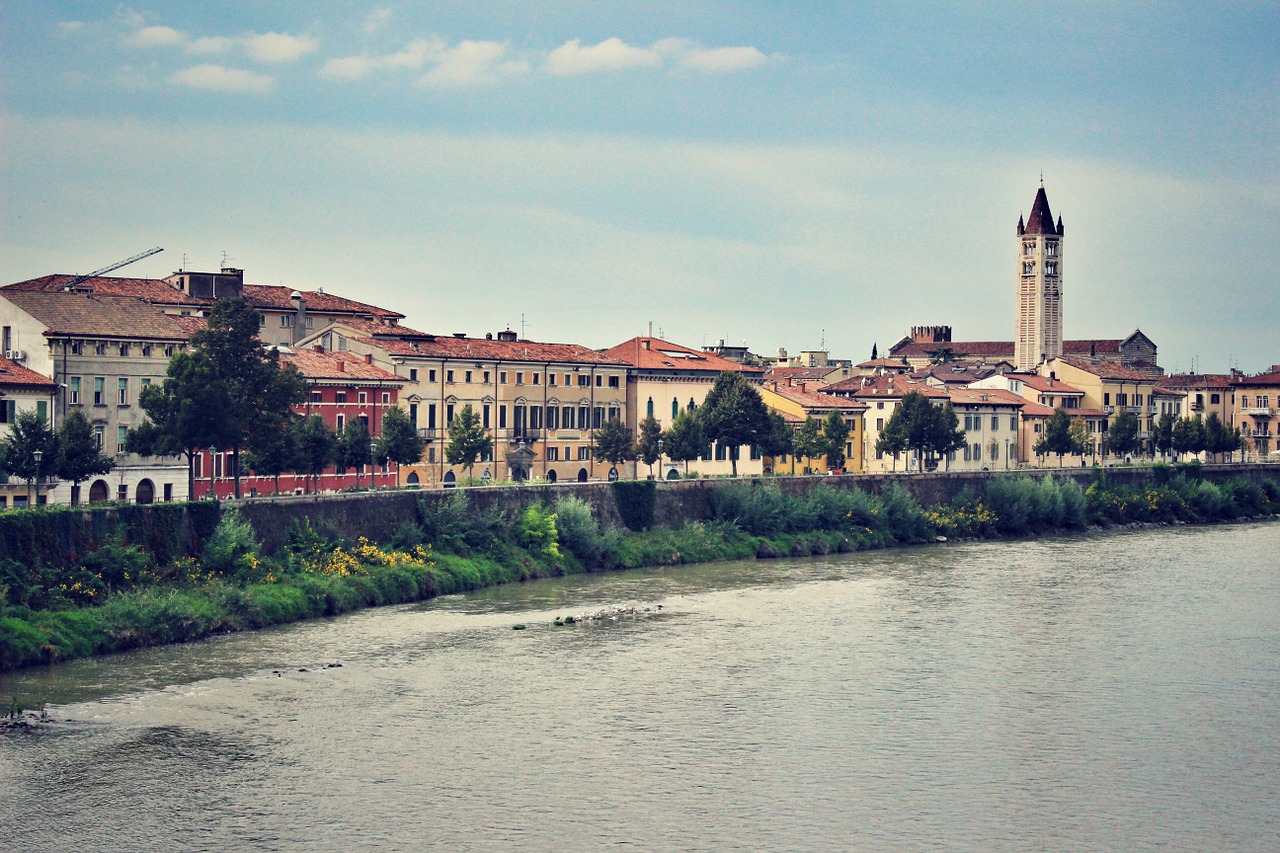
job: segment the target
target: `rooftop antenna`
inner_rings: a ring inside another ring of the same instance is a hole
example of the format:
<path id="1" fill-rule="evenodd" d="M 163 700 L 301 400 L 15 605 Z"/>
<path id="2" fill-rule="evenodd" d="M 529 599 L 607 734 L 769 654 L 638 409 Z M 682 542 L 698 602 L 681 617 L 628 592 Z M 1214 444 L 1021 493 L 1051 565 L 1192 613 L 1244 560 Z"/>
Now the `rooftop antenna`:
<path id="1" fill-rule="evenodd" d="M 221 253 L 222 260 L 221 261 L 221 267 L 224 269 L 228 268 L 228 262 L 232 260 L 228 253 L 224 249 Z"/>
<path id="2" fill-rule="evenodd" d="M 1042 168 L 1040 171 L 1040 183 L 1042 189 L 1044 184 L 1043 170 Z"/>
<path id="3" fill-rule="evenodd" d="M 527 339 L 526 332 L 527 324 L 526 320 L 526 316 L 522 311 L 521 318 L 521 333 L 520 335 L 521 339 Z"/>
<path id="4" fill-rule="evenodd" d="M 820 350 L 825 351 L 825 329 L 821 330 L 820 346 Z"/>
<path id="5" fill-rule="evenodd" d="M 187 254 L 183 252 L 182 258 L 182 262 L 180 270 L 185 271 L 187 264 Z"/>

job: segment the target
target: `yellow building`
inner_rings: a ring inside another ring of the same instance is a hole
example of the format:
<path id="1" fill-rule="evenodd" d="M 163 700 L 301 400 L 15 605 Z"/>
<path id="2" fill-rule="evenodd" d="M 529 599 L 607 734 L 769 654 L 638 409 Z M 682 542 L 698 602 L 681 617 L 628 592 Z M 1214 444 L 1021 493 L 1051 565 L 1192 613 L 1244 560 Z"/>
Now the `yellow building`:
<path id="1" fill-rule="evenodd" d="M 823 422 L 835 411 L 850 428 L 845 450 L 846 459 L 842 471 L 860 473 L 864 470 L 863 435 L 865 404 L 852 399 L 836 397 L 822 392 L 823 384 L 814 382 L 766 381 L 759 391 L 767 407 L 782 415 L 795 432 L 809 416 Z M 766 472 L 799 474 L 824 473 L 831 469 L 826 456 L 799 458 L 784 456 L 775 460 L 768 457 L 764 460 Z"/>

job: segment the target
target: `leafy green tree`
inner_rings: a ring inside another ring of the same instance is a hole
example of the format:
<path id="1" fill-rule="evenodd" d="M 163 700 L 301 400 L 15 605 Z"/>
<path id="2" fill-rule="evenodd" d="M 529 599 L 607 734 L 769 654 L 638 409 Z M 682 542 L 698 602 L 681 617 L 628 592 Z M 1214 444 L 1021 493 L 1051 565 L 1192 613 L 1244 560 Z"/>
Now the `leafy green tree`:
<path id="1" fill-rule="evenodd" d="M 1205 450 L 1217 457 L 1221 454 L 1233 453 L 1240 449 L 1242 443 L 1240 430 L 1236 427 L 1223 424 L 1217 413 L 1209 413 L 1203 424 Z"/>
<path id="2" fill-rule="evenodd" d="M 707 442 L 703 434 L 700 421 L 695 412 L 686 410 L 679 413 L 662 435 L 665 455 L 674 461 L 683 462 L 685 473 L 688 474 L 688 462 L 699 458 Z"/>
<path id="3" fill-rule="evenodd" d="M 102 453 L 94 438 L 91 425 L 87 417 L 79 410 L 73 410 L 63 419 L 58 431 L 57 456 L 52 469 L 58 478 L 72 483 L 73 504 L 78 500 L 80 484 L 92 476 L 109 473 L 114 466 L 113 460 Z"/>
<path id="4" fill-rule="evenodd" d="M 828 469 L 843 469 L 846 461 L 846 444 L 850 430 L 849 426 L 839 412 L 831 411 L 823 422 L 822 435 L 822 444 L 827 463 Z"/>
<path id="5" fill-rule="evenodd" d="M 966 443 L 966 434 L 959 426 L 958 418 L 951 404 L 940 406 L 929 406 L 932 410 L 932 423 L 930 433 L 930 452 L 947 461 L 948 469 L 951 454 L 963 448 Z"/>
<path id="6" fill-rule="evenodd" d="M 380 435 L 377 441 L 377 458 L 381 460 L 391 460 L 400 465 L 410 465 L 420 463 L 425 447 L 425 443 L 406 411 L 397 406 L 386 409 L 383 415 Z"/>
<path id="7" fill-rule="evenodd" d="M 1141 440 L 1138 436 L 1140 424 L 1137 415 L 1124 409 L 1113 419 L 1109 425 L 1106 437 L 1107 446 L 1109 450 L 1119 456 L 1125 456 L 1138 452 L 1141 446 Z"/>
<path id="8" fill-rule="evenodd" d="M 636 458 L 636 444 L 634 435 L 619 418 L 614 417 L 607 420 L 593 435 L 594 452 L 596 457 L 614 465 Z"/>
<path id="9" fill-rule="evenodd" d="M 1089 433 L 1086 423 L 1081 419 L 1073 419 L 1069 431 L 1072 447 L 1070 451 L 1082 457 L 1086 455 L 1094 456 L 1096 448 L 1093 436 Z"/>
<path id="10" fill-rule="evenodd" d="M 947 455 L 952 451 L 952 445 L 963 447 L 964 433 L 959 431 L 954 414 L 946 415 L 920 392 L 916 391 L 903 396 L 886 426 L 881 432 L 882 439 L 887 431 L 896 443 L 898 431 L 902 430 L 903 448 L 914 452 L 923 469 L 925 461 L 933 458 L 935 454 Z M 953 431 L 959 435 L 959 444 L 952 440 Z M 899 423 L 892 423 L 896 417 Z M 890 446 L 886 441 L 885 450 Z"/>
<path id="11" fill-rule="evenodd" d="M 371 461 L 371 439 L 366 422 L 358 417 L 347 422 L 342 432 L 338 437 L 335 452 L 336 467 L 343 472 L 354 467 L 356 475 L 355 486 L 360 487 L 360 468 Z"/>
<path id="12" fill-rule="evenodd" d="M 1173 426 L 1172 447 L 1175 454 L 1179 456 L 1185 453 L 1197 453 L 1205 449 L 1205 437 L 1203 424 L 1198 418 L 1180 418 Z"/>
<path id="13" fill-rule="evenodd" d="M 1152 440 L 1154 449 L 1164 456 L 1172 450 L 1173 444 L 1173 434 L 1175 419 L 1173 415 L 1167 412 L 1159 417 L 1154 426 Z"/>
<path id="14" fill-rule="evenodd" d="M 656 419 L 652 416 L 647 416 L 639 423 L 639 440 L 636 446 L 636 454 L 640 461 L 649 466 L 652 477 L 652 465 L 660 459 L 659 444 L 662 439 L 662 431 Z"/>
<path id="15" fill-rule="evenodd" d="M 478 415 L 470 405 L 464 405 L 448 426 L 449 441 L 445 449 L 445 456 L 449 464 L 463 466 L 469 479 L 476 460 L 493 449 L 493 438 L 485 431 Z"/>
<path id="16" fill-rule="evenodd" d="M 781 414 L 775 411 L 767 411 L 767 417 L 769 429 L 762 437 L 756 449 L 763 455 L 771 457 L 775 459 L 786 454 L 794 454 L 794 436 L 791 428 Z"/>
<path id="17" fill-rule="evenodd" d="M 755 388 L 750 385 L 742 374 L 734 371 L 724 371 L 719 375 L 698 412 L 705 438 L 724 446 L 729 452 L 732 474 L 737 477 L 737 449 L 743 445 L 757 446 L 769 429 L 766 406 Z"/>
<path id="18" fill-rule="evenodd" d="M 1065 409 L 1058 407 L 1046 421 L 1044 431 L 1033 447 L 1034 452 L 1040 455 L 1056 454 L 1059 458 L 1060 467 L 1062 467 L 1064 455 L 1073 452 L 1075 444 L 1071 431 L 1071 419 Z"/>
<path id="19" fill-rule="evenodd" d="M 902 407 L 895 408 L 889 419 L 881 430 L 876 440 L 875 449 L 877 453 L 892 455 L 893 459 L 892 469 L 896 472 L 896 463 L 899 455 L 908 449 L 908 425 Z"/>
<path id="20" fill-rule="evenodd" d="M 812 460 L 825 454 L 822 433 L 822 424 L 816 417 L 809 415 L 797 430 L 793 439 L 793 474 L 794 472 L 794 458 L 799 457 Z"/>
<path id="21" fill-rule="evenodd" d="M 57 436 L 50 427 L 47 420 L 34 410 L 27 410 L 17 414 L 9 435 L 4 440 L 7 470 L 26 481 L 29 493 L 37 477 L 42 481 L 49 475 L 55 472 L 58 447 Z M 35 457 L 37 450 L 43 455 L 38 464 Z"/>
<path id="22" fill-rule="evenodd" d="M 258 435 L 253 449 L 246 454 L 245 461 L 248 468 L 258 474 L 272 477 L 274 481 L 274 492 L 279 493 L 280 489 L 279 478 L 282 473 L 300 468 L 298 449 L 296 444 L 297 430 L 296 423 L 302 419 L 295 414 L 291 419 L 283 424 L 277 429 L 269 431 L 265 430 Z"/>
<path id="23" fill-rule="evenodd" d="M 253 449 L 256 443 L 277 441 L 280 430 L 286 426 L 294 404 L 302 402 L 306 393 L 306 382 L 292 366 L 281 369 L 279 350 L 264 348 L 257 336 L 261 321 L 257 312 L 241 299 L 225 299 L 215 302 L 209 313 L 206 327 L 191 336 L 191 345 L 207 357 L 214 377 L 225 385 L 229 399 L 229 407 L 219 412 L 219 419 L 225 421 L 234 460 L 235 495 L 240 496 L 240 453 L 244 448 Z"/>
<path id="24" fill-rule="evenodd" d="M 230 449 L 237 435 L 230 422 L 220 415 L 231 409 L 231 396 L 226 383 L 218 377 L 207 353 L 200 351 L 182 351 L 169 360 L 165 382 L 144 387 L 139 396 L 140 407 L 146 412 L 148 420 L 130 430 L 126 440 L 126 451 L 144 456 L 186 456 L 188 471 L 188 496 L 194 496 L 194 459 L 205 448 Z"/>
<path id="25" fill-rule="evenodd" d="M 312 491 L 315 491 L 316 481 L 325 468 L 334 463 L 336 455 L 337 439 L 334 433 L 330 431 L 320 415 L 314 414 L 291 422 L 292 443 L 296 454 L 296 464 L 311 480 Z"/>

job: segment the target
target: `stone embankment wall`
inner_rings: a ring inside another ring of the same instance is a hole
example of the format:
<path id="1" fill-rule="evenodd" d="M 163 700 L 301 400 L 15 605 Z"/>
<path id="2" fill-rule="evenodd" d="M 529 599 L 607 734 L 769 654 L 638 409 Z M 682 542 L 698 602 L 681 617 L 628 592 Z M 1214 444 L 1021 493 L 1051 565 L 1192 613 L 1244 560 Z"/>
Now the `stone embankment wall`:
<path id="1" fill-rule="evenodd" d="M 432 504 L 457 494 L 452 490 L 345 493 L 336 495 L 265 497 L 220 503 L 162 504 L 147 506 L 84 508 L 81 512 L 0 513 L 0 550 L 21 561 L 74 563 L 122 528 L 130 541 L 149 547 L 163 560 L 185 553 L 197 556 L 220 511 L 235 507 L 250 521 L 267 552 L 281 547 L 293 522 L 309 519 L 314 527 L 352 538 L 364 536 L 375 542 L 384 542 L 405 524 L 419 521 L 419 501 Z M 788 477 L 740 481 L 774 485 L 788 492 L 801 493 L 823 484 L 836 488 L 878 491 L 893 482 L 912 492 L 923 506 L 949 502 L 966 487 L 981 496 L 990 480 L 1001 477 L 1050 474 L 1075 480 L 1085 487 L 1090 483 L 1092 468 L 1033 471 Z M 461 490 L 473 512 L 500 507 L 516 512 L 536 501 L 552 504 L 563 495 L 577 496 L 592 506 L 599 519 L 608 526 L 623 527 L 610 483 L 567 484 L 472 488 Z M 725 480 L 658 481 L 654 521 L 658 527 L 675 527 L 689 520 L 706 520 L 710 515 L 712 491 L 726 484 Z M 1231 465 L 1208 465 L 1201 471 L 1205 479 L 1216 482 L 1242 476 L 1258 481 L 1271 480 L 1280 483 L 1280 465 Z M 1155 475 L 1151 467 L 1106 468 L 1108 482 L 1138 487 L 1152 482 Z"/>

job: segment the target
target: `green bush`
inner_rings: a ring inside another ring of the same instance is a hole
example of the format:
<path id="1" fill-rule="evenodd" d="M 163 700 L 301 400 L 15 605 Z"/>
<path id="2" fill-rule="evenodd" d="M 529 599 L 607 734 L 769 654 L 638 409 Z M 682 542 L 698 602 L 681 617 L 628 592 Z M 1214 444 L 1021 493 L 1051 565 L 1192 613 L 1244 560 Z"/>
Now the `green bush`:
<path id="1" fill-rule="evenodd" d="M 560 556 L 557 533 L 556 515 L 539 502 L 529 503 L 521 514 L 520 537 L 520 544 L 534 554 L 555 558 Z"/>
<path id="2" fill-rule="evenodd" d="M 617 511 L 625 526 L 631 531 L 641 531 L 649 529 L 653 524 L 657 490 L 656 481 L 646 480 L 633 481 L 619 480 L 610 484 Z"/>
<path id="3" fill-rule="evenodd" d="M 590 506 L 584 501 L 574 496 L 562 496 L 555 503 L 555 521 L 558 534 L 558 541 L 585 566 L 589 568 L 599 565 L 604 553 L 604 543 L 601 536 L 600 526 L 594 517 Z"/>
<path id="4" fill-rule="evenodd" d="M 259 545 L 251 525 L 237 510 L 231 509 L 222 515 L 213 533 L 204 545 L 201 562 L 206 570 L 228 577 L 237 577 L 250 582 L 262 580 L 258 559 Z"/>

